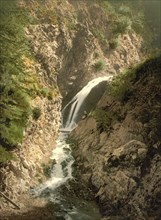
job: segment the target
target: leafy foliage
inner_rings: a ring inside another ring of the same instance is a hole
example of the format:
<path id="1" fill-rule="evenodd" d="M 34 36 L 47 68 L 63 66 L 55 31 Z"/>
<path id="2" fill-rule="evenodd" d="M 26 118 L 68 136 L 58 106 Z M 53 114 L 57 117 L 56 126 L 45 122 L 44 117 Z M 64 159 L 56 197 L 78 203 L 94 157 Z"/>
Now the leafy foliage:
<path id="1" fill-rule="evenodd" d="M 32 111 L 33 120 L 34 119 L 36 120 L 40 117 L 41 113 L 41 109 L 39 107 L 35 107 Z"/>
<path id="2" fill-rule="evenodd" d="M 101 130 L 106 131 L 108 130 L 110 125 L 112 124 L 110 123 L 114 120 L 117 120 L 117 117 L 113 112 L 105 110 L 106 109 L 97 108 L 96 110 L 91 113 L 92 117 L 94 117 L 96 120 L 98 128 L 103 129 Z"/>
<path id="3" fill-rule="evenodd" d="M 119 46 L 119 40 L 118 39 L 114 39 L 110 41 L 109 44 L 110 49 L 114 50 L 115 49 Z"/>
<path id="4" fill-rule="evenodd" d="M 145 77 L 147 75 L 152 72 L 158 75 L 161 73 L 157 71 L 160 67 L 161 63 L 161 56 L 159 51 L 159 54 L 156 54 L 152 56 L 147 59 L 142 63 L 134 67 L 132 67 L 125 71 L 117 75 L 110 83 L 107 88 L 107 94 L 110 95 L 119 101 L 125 101 L 132 92 L 134 83 L 140 79 L 141 77 Z"/>
<path id="5" fill-rule="evenodd" d="M 95 71 L 100 71 L 104 69 L 106 65 L 105 62 L 106 61 L 100 60 L 98 61 L 94 64 L 94 67 Z"/>
<path id="6" fill-rule="evenodd" d="M 2 1 L 0 11 L 0 32 L 1 36 L 0 43 L 0 73 L 1 71 L 0 80 L 0 97 L 1 95 L 0 104 L 0 141 L 2 145 L 1 148 L 1 152 L 3 151 L 3 155 L 6 155 L 6 151 L 2 149 L 2 147 L 9 149 L 16 146 L 20 142 L 22 141 L 23 135 L 23 131 L 26 124 L 29 116 L 31 112 L 29 101 L 29 96 L 24 86 L 26 77 L 24 65 L 22 59 L 23 55 L 29 56 L 30 52 L 29 51 L 28 43 L 25 37 L 24 32 L 24 26 L 28 21 L 28 19 L 26 11 L 17 7 L 16 2 L 14 0 L 10 1 Z"/>
<path id="7" fill-rule="evenodd" d="M 0 145 L 0 163 L 5 163 L 10 160 L 14 159 L 11 152 L 5 151 L 7 150 Z"/>
<path id="8" fill-rule="evenodd" d="M 130 70 L 130 69 L 116 76 L 112 82 L 108 85 L 108 89 L 107 90 L 108 94 L 109 94 L 116 99 L 120 101 L 122 101 L 124 100 L 127 93 L 129 92 L 132 85 L 132 79 L 135 77 L 136 69 Z"/>
<path id="9" fill-rule="evenodd" d="M 93 29 L 92 31 L 95 37 L 97 37 L 100 41 L 102 43 L 106 43 L 106 39 L 104 34 L 102 30 L 100 29 Z"/>
<path id="10" fill-rule="evenodd" d="M 43 4 L 43 8 L 39 3 L 39 5 L 36 15 L 37 13 L 37 15 L 39 22 L 44 23 L 48 23 L 57 24 L 58 22 L 58 15 L 56 11 L 46 8 Z"/>
<path id="11" fill-rule="evenodd" d="M 114 35 L 117 35 L 126 33 L 130 30 L 132 25 L 132 21 L 127 17 L 125 16 L 119 16 L 117 21 L 113 24 L 112 31 Z"/>

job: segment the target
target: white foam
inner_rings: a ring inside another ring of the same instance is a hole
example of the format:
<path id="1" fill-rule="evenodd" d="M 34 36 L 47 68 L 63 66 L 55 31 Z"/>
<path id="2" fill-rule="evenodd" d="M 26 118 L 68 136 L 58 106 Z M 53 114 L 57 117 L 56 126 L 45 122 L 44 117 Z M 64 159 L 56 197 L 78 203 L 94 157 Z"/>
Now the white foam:
<path id="1" fill-rule="evenodd" d="M 73 130 L 76 126 L 76 124 L 75 120 L 77 116 L 79 110 L 86 98 L 92 89 L 101 82 L 106 81 L 107 81 L 112 77 L 110 76 L 99 77 L 95 79 L 94 79 L 87 84 L 81 91 L 76 94 L 73 98 L 64 108 L 62 112 L 62 114 L 64 113 L 67 108 L 71 105 L 68 117 L 66 122 L 64 126 L 66 130 L 67 129 Z"/>

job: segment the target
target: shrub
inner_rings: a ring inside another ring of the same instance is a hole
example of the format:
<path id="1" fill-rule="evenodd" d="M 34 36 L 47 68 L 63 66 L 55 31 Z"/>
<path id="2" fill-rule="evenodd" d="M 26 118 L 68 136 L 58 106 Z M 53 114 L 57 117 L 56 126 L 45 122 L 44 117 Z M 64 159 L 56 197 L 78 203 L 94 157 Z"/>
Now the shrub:
<path id="1" fill-rule="evenodd" d="M 42 90 L 40 91 L 43 96 L 46 97 L 48 96 L 49 90 L 48 88 L 42 88 L 44 89 L 40 89 Z"/>
<path id="2" fill-rule="evenodd" d="M 94 65 L 95 72 L 96 71 L 103 71 L 101 70 L 105 69 L 106 63 L 105 65 L 105 61 L 101 60 L 97 61 Z"/>
<path id="3" fill-rule="evenodd" d="M 118 19 L 114 24 L 112 30 L 113 34 L 117 36 L 117 35 L 126 33 L 130 30 L 132 25 L 132 21 L 127 17 L 123 16 L 119 16 Z"/>
<path id="4" fill-rule="evenodd" d="M 53 99 L 53 95 L 51 91 L 48 93 L 47 99 L 48 97 L 48 100 L 52 100 Z"/>
<path id="5" fill-rule="evenodd" d="M 69 31 L 75 30 L 76 28 L 76 24 L 72 21 L 68 21 L 67 23 L 67 27 Z"/>
<path id="6" fill-rule="evenodd" d="M 52 91 L 47 88 L 42 88 L 44 89 L 41 89 L 40 93 L 45 97 L 49 98 L 48 99 L 48 100 L 52 100 L 53 96 Z"/>
<path id="7" fill-rule="evenodd" d="M 23 137 L 23 131 L 28 119 L 30 112 L 30 98 L 26 89 L 26 75 L 29 74 L 25 72 L 25 66 L 22 59 L 24 56 L 28 57 L 30 53 L 30 50 L 28 46 L 28 41 L 24 33 L 24 27 L 28 22 L 28 16 L 26 10 L 18 7 L 15 0 L 10 1 L 1 1 L 0 14 L 0 31 L 1 35 L 0 42 L 1 49 L 0 58 L 0 70 L 1 74 L 0 91 L 0 97 L 1 95 L 0 104 L 0 133 L 1 131 L 0 140 L 1 144 L 4 149 L 8 150 L 18 145 L 18 143 L 22 141 Z"/>
<path id="8" fill-rule="evenodd" d="M 92 117 L 94 117 L 97 123 L 98 128 L 100 128 L 104 131 L 107 131 L 108 130 L 110 125 L 111 125 L 112 120 L 116 120 L 117 118 L 117 117 L 114 113 L 103 109 L 99 109 L 97 108 L 96 110 L 91 113 Z"/>
<path id="9" fill-rule="evenodd" d="M 98 29 L 93 29 L 92 31 L 94 36 L 98 38 L 102 43 L 105 43 L 106 41 L 105 35 L 104 35 L 103 31 L 102 31 Z"/>
<path id="10" fill-rule="evenodd" d="M 11 152 L 5 151 L 7 150 L 0 145 L 0 163 L 6 163 L 6 162 L 11 160 L 14 159 L 14 158 Z"/>
<path id="11" fill-rule="evenodd" d="M 131 7 L 129 7 L 125 5 L 121 5 L 118 10 L 118 14 L 119 13 L 125 16 L 132 17 L 132 12 L 130 8 Z"/>
<path id="12" fill-rule="evenodd" d="M 100 56 L 99 52 L 95 52 L 94 55 L 95 58 L 98 58 Z"/>
<path id="13" fill-rule="evenodd" d="M 124 100 L 126 95 L 130 90 L 132 86 L 132 80 L 135 76 L 136 72 L 136 69 L 132 69 L 134 70 L 128 70 L 116 76 L 112 82 L 108 85 L 107 93 L 109 94 L 117 100 L 122 101 Z"/>
<path id="14" fill-rule="evenodd" d="M 58 16 L 57 12 L 52 9 L 49 9 L 44 6 L 42 7 L 39 3 L 39 5 L 38 9 L 36 13 L 38 20 L 42 23 L 46 23 L 57 24 L 58 22 Z"/>
<path id="15" fill-rule="evenodd" d="M 110 41 L 109 44 L 110 49 L 114 50 L 115 49 L 119 46 L 119 40 L 118 39 L 114 39 Z"/>
<path id="16" fill-rule="evenodd" d="M 40 118 L 41 113 L 41 109 L 39 107 L 35 107 L 32 111 L 32 115 L 34 120 L 38 120 L 39 116 Z"/>

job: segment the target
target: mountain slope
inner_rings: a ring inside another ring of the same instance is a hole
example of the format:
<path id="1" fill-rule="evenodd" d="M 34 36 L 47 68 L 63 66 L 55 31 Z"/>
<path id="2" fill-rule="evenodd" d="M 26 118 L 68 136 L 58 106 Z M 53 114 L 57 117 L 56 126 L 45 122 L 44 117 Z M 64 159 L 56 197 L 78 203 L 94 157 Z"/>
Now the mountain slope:
<path id="1" fill-rule="evenodd" d="M 161 56 L 145 62 L 134 70 L 130 70 L 126 74 L 116 77 L 112 83 L 112 85 L 108 85 L 107 91 L 99 102 L 97 109 L 93 112 L 85 119 L 81 121 L 71 136 L 71 138 L 75 140 L 76 144 L 73 148 L 74 154 L 76 158 L 76 164 L 81 171 L 82 179 L 94 192 L 101 209 L 102 214 L 113 219 L 153 219 L 157 220 L 161 215 L 160 209 L 161 199 L 161 147 L 161 127 L 160 123 L 161 115 L 161 88 L 160 84 L 161 80 Z M 119 81 L 120 77 L 123 81 Z"/>

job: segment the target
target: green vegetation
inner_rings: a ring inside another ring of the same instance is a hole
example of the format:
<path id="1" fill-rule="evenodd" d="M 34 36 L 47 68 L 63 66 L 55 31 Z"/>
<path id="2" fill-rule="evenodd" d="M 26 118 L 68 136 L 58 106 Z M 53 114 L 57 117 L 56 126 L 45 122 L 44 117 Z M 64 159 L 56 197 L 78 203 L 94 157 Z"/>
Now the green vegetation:
<path id="1" fill-rule="evenodd" d="M 41 113 L 41 109 L 39 107 L 35 107 L 34 109 L 33 107 L 32 114 L 34 120 L 38 120 L 39 116 L 40 118 Z"/>
<path id="2" fill-rule="evenodd" d="M 52 9 L 49 9 L 45 8 L 44 4 L 42 7 L 38 7 L 38 9 L 36 13 L 38 18 L 38 21 L 42 23 L 48 23 L 57 24 L 58 22 L 58 16 L 57 12 Z"/>
<path id="3" fill-rule="evenodd" d="M 104 20 L 106 16 L 106 19 L 109 27 L 110 33 L 108 39 L 110 41 L 112 41 L 114 37 L 115 39 L 121 34 L 129 33 L 133 33 L 134 31 L 142 36 L 144 40 L 144 49 L 146 53 L 146 48 L 150 46 L 151 50 L 156 48 L 161 45 L 161 33 L 160 24 L 159 20 L 161 15 L 160 13 L 161 9 L 161 5 L 158 0 L 150 1 L 142 1 L 138 0 L 134 1 L 128 0 L 121 0 L 117 1 L 111 0 L 97 0 L 98 3 L 102 8 L 104 12 Z M 104 35 L 103 31 L 102 33 L 102 37 Z"/>
<path id="4" fill-rule="evenodd" d="M 143 1 L 137 0 L 133 1 L 129 0 L 120 0 L 118 1 L 108 0 L 108 3 L 104 0 L 103 2 L 106 2 L 106 7 L 107 7 L 107 3 L 111 5 L 112 9 L 108 7 L 108 15 L 110 12 L 111 16 L 111 25 L 113 22 L 114 26 L 112 25 L 113 34 L 117 36 L 121 33 L 126 32 L 132 32 L 133 30 L 137 33 L 138 33 L 143 36 L 144 42 L 144 46 L 149 48 L 149 44 L 151 49 L 153 49 L 157 48 L 161 46 L 161 35 L 160 22 L 159 22 L 161 14 L 161 6 L 160 1 L 156 0 L 150 1 Z"/>
<path id="5" fill-rule="evenodd" d="M 16 0 L 1 1 L 0 16 L 0 32 L 1 36 L 0 41 L 0 51 L 1 49 L 0 58 L 0 97 L 1 95 L 0 104 L 0 138 L 1 148 L 0 152 L 1 154 L 0 163 L 5 163 L 12 158 L 10 150 L 18 146 L 18 144 L 22 142 L 24 130 L 27 124 L 30 114 L 36 121 L 40 116 L 42 111 L 38 108 L 31 109 L 30 100 L 38 95 L 46 97 L 51 100 L 56 93 L 55 88 L 45 88 L 41 89 L 42 86 L 37 76 L 36 72 L 29 72 L 33 65 L 35 61 L 32 55 L 29 47 L 29 43 L 25 35 L 23 28 L 34 22 L 39 18 L 38 23 L 43 22 L 39 16 L 39 15 L 44 16 L 43 13 L 45 13 L 47 17 L 44 22 L 55 22 L 56 16 L 54 13 L 49 10 L 48 12 L 46 8 L 42 12 L 40 7 L 39 9 L 43 14 L 37 12 L 37 17 L 32 15 L 32 20 L 25 8 L 20 7 L 16 5 Z M 33 4 L 37 4 L 36 0 Z M 28 11 L 30 11 L 29 7 Z"/>
<path id="6" fill-rule="evenodd" d="M 76 29 L 76 25 L 73 21 L 67 20 L 66 23 L 66 25 L 69 31 L 71 31 Z"/>
<path id="7" fill-rule="evenodd" d="M 106 8 L 106 12 L 111 20 L 111 25 L 113 34 L 116 35 L 123 34 L 132 30 L 134 30 L 138 33 L 140 33 L 145 25 L 145 22 L 143 10 L 138 10 L 134 4 L 130 1 L 126 1 L 122 0 L 123 1 L 114 1 L 104 2 L 104 8 Z"/>
<path id="8" fill-rule="evenodd" d="M 134 79 L 136 72 L 136 68 L 132 69 L 127 70 L 120 74 L 116 76 L 112 82 L 108 85 L 107 93 L 109 94 L 117 100 L 122 101 L 123 101 L 130 90 L 132 86 L 132 80 Z"/>
<path id="9" fill-rule="evenodd" d="M 11 152 L 6 151 L 0 144 L 0 163 L 5 163 L 10 160 L 13 160 L 14 158 Z"/>
<path id="10" fill-rule="evenodd" d="M 53 96 L 52 91 L 48 88 L 44 88 L 40 90 L 40 92 L 43 96 L 48 98 L 48 100 L 52 100 Z"/>
<path id="11" fill-rule="evenodd" d="M 101 60 L 97 61 L 94 65 L 93 64 L 95 71 L 99 72 L 97 71 L 101 71 L 105 69 L 106 65 L 104 60 Z"/>
<path id="12" fill-rule="evenodd" d="M 112 32 L 114 36 L 118 36 L 120 34 L 124 34 L 131 30 L 132 22 L 128 17 L 123 16 L 119 16 L 117 22 L 116 20 L 112 27 Z"/>
<path id="13" fill-rule="evenodd" d="M 118 116 L 112 112 L 104 109 L 100 109 L 98 108 L 89 114 L 93 117 L 94 117 L 97 123 L 98 128 L 102 129 L 104 131 L 108 131 L 109 129 L 110 124 L 111 126 L 111 122 L 118 119 Z"/>
<path id="14" fill-rule="evenodd" d="M 25 36 L 24 31 L 24 27 L 30 23 L 30 18 L 26 10 L 17 6 L 16 4 L 16 0 L 10 0 L 6 1 L 1 1 L 0 16 L 0 32 L 1 36 L 0 43 L 0 51 L 1 49 L 0 58 L 0 73 L 1 71 L 0 80 L 0 97 L 1 95 L 0 104 L 0 152 L 1 154 L 0 163 L 4 163 L 13 158 L 11 154 L 10 150 L 18 146 L 18 144 L 22 142 L 23 138 L 24 129 L 27 124 L 29 116 L 32 115 L 35 120 L 37 120 L 41 113 L 40 109 L 36 108 L 32 110 L 30 104 L 30 100 L 38 94 L 40 90 L 40 85 L 38 81 L 37 75 L 26 70 L 30 68 L 34 64 L 34 60 L 29 47 L 28 41 Z M 50 90 L 47 95 L 48 99 L 52 99 L 52 95 Z"/>
<path id="15" fill-rule="evenodd" d="M 49 89 L 47 88 L 42 88 L 44 89 L 40 89 L 42 90 L 40 91 L 43 96 L 46 97 L 47 97 L 49 93 Z"/>
<path id="16" fill-rule="evenodd" d="M 109 44 L 109 48 L 112 50 L 116 49 L 119 45 L 119 40 L 118 39 L 114 39 L 110 41 Z"/>
<path id="17" fill-rule="evenodd" d="M 145 74 L 149 74 L 152 70 L 153 73 L 155 68 L 153 70 L 149 69 L 152 66 L 156 67 L 157 70 L 158 66 L 160 65 L 161 56 L 160 54 L 149 58 L 145 62 L 141 64 L 136 66 L 137 67 L 132 67 L 116 76 L 113 80 L 108 86 L 107 90 L 107 94 L 110 95 L 119 101 L 123 101 L 127 100 L 128 96 L 130 96 L 133 88 L 133 85 L 136 79 L 139 80 L 140 77 L 145 77 Z M 160 72 L 155 73 L 158 74 L 160 74 Z"/>
<path id="18" fill-rule="evenodd" d="M 107 42 L 106 38 L 102 30 L 98 29 L 95 29 L 95 27 L 92 31 L 95 37 L 96 37 L 100 40 L 101 44 L 102 42 L 103 44 Z"/>
<path id="19" fill-rule="evenodd" d="M 31 112 L 29 101 L 30 99 L 28 94 L 25 88 L 25 78 L 26 80 L 25 68 L 23 62 L 23 56 L 30 56 L 29 48 L 28 43 L 24 35 L 23 27 L 28 21 L 27 13 L 22 9 L 18 9 L 16 5 L 14 0 L 12 1 L 2 1 L 0 11 L 0 32 L 1 36 L 0 43 L 0 47 L 1 51 L 0 56 L 0 70 L 1 74 L 0 79 L 0 94 L 1 98 L 0 103 L 0 132 L 1 130 L 0 141 L 3 148 L 3 153 L 5 156 L 5 149 L 9 150 L 13 147 L 15 147 L 18 143 L 22 141 L 24 128 L 28 120 L 28 118 Z"/>

